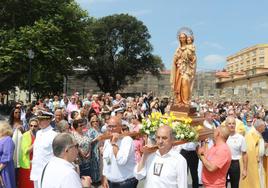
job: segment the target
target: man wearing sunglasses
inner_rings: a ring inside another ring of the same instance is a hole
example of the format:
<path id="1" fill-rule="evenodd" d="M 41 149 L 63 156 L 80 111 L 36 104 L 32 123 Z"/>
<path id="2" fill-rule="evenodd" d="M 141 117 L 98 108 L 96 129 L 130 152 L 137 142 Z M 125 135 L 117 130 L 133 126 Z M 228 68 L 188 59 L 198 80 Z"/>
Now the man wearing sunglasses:
<path id="1" fill-rule="evenodd" d="M 106 140 L 104 144 L 103 151 L 103 188 L 136 188 L 138 182 L 134 175 L 135 159 L 134 144 L 132 138 L 128 136 L 121 138 L 119 136 L 122 132 L 122 122 L 120 118 L 114 116 L 109 119 L 107 127 L 107 132 L 110 132 L 113 136 L 111 140 Z"/>
<path id="2" fill-rule="evenodd" d="M 54 139 L 52 144 L 53 152 L 54 156 L 45 167 L 42 172 L 42 175 L 40 181 L 40 188 L 90 188 L 91 178 L 88 176 L 83 176 L 80 180 L 79 174 L 75 171 L 75 167 L 73 163 L 78 156 L 78 145 L 70 134 L 66 133 L 62 133 L 57 135 Z"/>

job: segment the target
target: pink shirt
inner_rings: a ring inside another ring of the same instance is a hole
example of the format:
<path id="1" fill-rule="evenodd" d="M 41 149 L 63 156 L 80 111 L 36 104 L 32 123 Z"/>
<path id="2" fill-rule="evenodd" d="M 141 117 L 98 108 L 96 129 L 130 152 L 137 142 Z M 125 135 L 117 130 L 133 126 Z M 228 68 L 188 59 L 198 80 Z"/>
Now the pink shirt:
<path id="1" fill-rule="evenodd" d="M 93 108 L 97 115 L 100 113 L 100 104 L 97 102 L 93 101 L 91 104 L 92 109 Z"/>
<path id="2" fill-rule="evenodd" d="M 202 181 L 206 188 L 216 188 L 214 187 L 221 188 L 225 188 L 226 180 L 226 175 L 231 163 L 231 152 L 227 144 L 225 143 L 219 145 L 215 145 L 211 148 L 208 151 L 205 155 L 205 158 L 213 164 L 217 166 L 218 168 L 216 171 L 212 172 L 208 171 L 205 166 L 203 166 L 202 175 Z"/>
<path id="3" fill-rule="evenodd" d="M 66 109 L 66 110 L 68 114 L 68 120 L 72 119 L 71 118 L 71 112 L 74 111 L 78 111 L 78 108 L 76 104 L 72 104 L 71 102 L 69 103 L 68 104 L 68 105 Z"/>
<path id="4" fill-rule="evenodd" d="M 135 156 L 135 161 L 138 163 L 140 161 L 142 154 L 141 150 L 143 146 L 143 138 L 138 138 L 133 141 L 134 142 Z M 133 128 L 133 130 L 131 131 L 135 132 L 139 132 L 140 128 L 140 126 L 138 125 L 134 125 Z"/>

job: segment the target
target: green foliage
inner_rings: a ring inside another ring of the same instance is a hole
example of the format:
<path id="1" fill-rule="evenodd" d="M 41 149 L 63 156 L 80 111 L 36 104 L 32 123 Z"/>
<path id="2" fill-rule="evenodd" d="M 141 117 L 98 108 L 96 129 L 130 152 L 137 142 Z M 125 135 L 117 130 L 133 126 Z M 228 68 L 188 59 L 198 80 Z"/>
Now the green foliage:
<path id="1" fill-rule="evenodd" d="M 82 66 L 87 69 L 87 75 L 94 79 L 102 91 L 113 93 L 122 88 L 129 83 L 139 79 L 139 75 L 145 72 L 150 72 L 155 75 L 159 75 L 159 71 L 164 67 L 160 58 L 152 54 L 152 47 L 149 41 L 150 35 L 146 26 L 134 17 L 124 14 L 108 16 L 100 19 L 94 19 L 89 17 L 86 12 L 81 9 L 74 0 L 1 0 L 0 5 L 0 91 L 6 91 L 13 88 L 14 86 L 18 86 L 23 89 L 28 89 L 29 60 L 27 50 L 32 49 L 35 54 L 32 64 L 32 89 L 34 93 L 41 96 L 50 92 L 54 93 L 62 90 L 63 76 L 71 75 L 73 72 L 73 67 Z M 72 59 L 70 62 L 66 59 Z"/>
<path id="2" fill-rule="evenodd" d="M 91 50 L 91 46 L 85 39 L 89 38 L 88 28 L 92 19 L 88 17 L 86 12 L 82 10 L 73 0 L 28 0 L 20 1 L 2 0 L 0 3 L 1 10 L 0 15 L 0 73 L 2 77 L 0 80 L 0 91 L 10 89 L 16 85 L 23 89 L 28 89 L 29 57 L 28 59 L 27 50 L 32 49 L 35 54 L 32 64 L 32 88 L 35 93 L 39 94 L 52 92 L 56 92 L 62 90 L 63 75 L 70 75 L 74 66 L 78 65 L 80 62 L 74 58 L 74 61 L 67 61 L 66 57 L 74 57 L 87 55 Z"/>
<path id="3" fill-rule="evenodd" d="M 147 71 L 151 72 L 155 75 L 158 75 L 163 66 L 161 59 L 159 57 L 152 55 L 152 47 L 149 41 L 150 35 L 146 26 L 142 22 L 137 20 L 135 17 L 125 14 L 118 15 L 115 15 L 104 17 L 95 21 L 90 28 L 93 38 L 93 42 L 95 51 L 92 54 L 90 62 L 84 65 L 87 69 L 87 75 L 91 77 L 97 84 L 102 91 L 114 93 L 125 86 L 131 81 L 135 81 L 139 79 L 139 75 Z"/>

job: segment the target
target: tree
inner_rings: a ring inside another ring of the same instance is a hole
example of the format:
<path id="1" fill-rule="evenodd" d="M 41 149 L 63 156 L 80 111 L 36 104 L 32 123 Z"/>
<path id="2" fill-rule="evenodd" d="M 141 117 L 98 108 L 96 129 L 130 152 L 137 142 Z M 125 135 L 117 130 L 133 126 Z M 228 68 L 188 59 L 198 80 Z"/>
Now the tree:
<path id="1" fill-rule="evenodd" d="M 0 80 L 0 90 L 8 90 L 15 86 L 18 86 L 23 89 L 28 89 L 28 78 L 29 60 L 27 54 L 27 49 L 32 49 L 35 53 L 32 65 L 33 69 L 32 84 L 32 88 L 34 92 L 41 95 L 45 93 L 61 91 L 63 82 L 63 76 L 71 74 L 74 66 L 79 65 L 80 61 L 74 58 L 74 61 L 67 61 L 66 58 L 70 57 L 85 56 L 91 52 L 91 46 L 89 42 L 85 40 L 91 38 L 88 29 L 92 19 L 88 17 L 87 13 L 80 8 L 74 0 L 32 0 L 16 1 L 4 0 L 0 2 L 0 73 L 2 77 Z"/>
<path id="2" fill-rule="evenodd" d="M 125 86 L 129 83 L 138 80 L 140 75 L 146 72 L 150 72 L 155 75 L 159 75 L 159 72 L 163 67 L 160 57 L 152 55 L 152 46 L 149 41 L 150 35 L 146 26 L 140 21 L 139 21 L 134 17 L 127 14 L 116 15 L 108 16 L 94 21 L 90 28 L 95 51 L 91 55 L 89 62 L 85 63 L 84 66 L 87 70 L 85 75 L 91 77 L 97 84 L 102 91 L 114 93 Z"/>

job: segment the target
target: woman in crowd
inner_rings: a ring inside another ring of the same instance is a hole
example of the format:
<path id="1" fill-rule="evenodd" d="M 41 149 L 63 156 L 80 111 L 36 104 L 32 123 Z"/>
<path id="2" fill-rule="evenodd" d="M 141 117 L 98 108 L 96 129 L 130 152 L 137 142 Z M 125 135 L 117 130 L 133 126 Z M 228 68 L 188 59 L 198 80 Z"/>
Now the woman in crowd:
<path id="1" fill-rule="evenodd" d="M 144 141 L 142 137 L 137 137 L 136 139 L 135 137 L 134 143 L 135 155 L 135 159 L 137 163 L 140 161 L 142 155 L 142 151 L 141 151 L 144 144 Z M 142 127 L 142 123 L 141 125 L 142 120 L 142 116 L 138 114 L 136 114 L 132 120 L 131 124 L 131 128 L 133 132 L 139 132 L 141 127 Z"/>
<path id="2" fill-rule="evenodd" d="M 124 112 L 123 117 L 124 119 L 130 123 L 133 118 L 134 118 L 134 114 L 132 108 L 133 107 L 129 105 L 128 107 L 127 105 L 127 110 Z"/>
<path id="3" fill-rule="evenodd" d="M 23 122 L 21 119 L 21 112 L 20 108 L 15 108 L 13 109 L 12 109 L 10 114 L 9 121 L 10 125 L 13 129 L 13 132 L 12 139 L 15 145 L 14 154 L 14 162 L 16 174 L 16 178 L 17 180 L 18 170 L 20 168 L 19 163 L 19 156 L 21 141 L 22 135 L 24 132 L 26 128 L 26 127 L 23 126 Z"/>
<path id="4" fill-rule="evenodd" d="M 62 108 L 63 118 L 64 120 L 68 121 L 68 114 L 65 108 Z"/>
<path id="5" fill-rule="evenodd" d="M 245 139 L 241 134 L 237 133 L 236 132 L 236 121 L 234 117 L 230 116 L 229 115 L 226 119 L 225 124 L 229 128 L 230 134 L 228 138 L 227 143 L 231 151 L 232 157 L 232 159 L 230 167 L 228 171 L 227 176 L 229 175 L 230 178 L 231 188 L 239 188 L 240 174 L 244 180 L 247 175 L 247 168 L 248 162 L 246 150 L 246 143 Z M 243 164 L 243 169 L 241 169 L 241 174 L 240 171 L 240 166 L 239 162 L 240 158 L 242 158 Z"/>
<path id="6" fill-rule="evenodd" d="M 24 133 L 21 140 L 19 160 L 20 170 L 19 168 L 18 184 L 18 188 L 33 188 L 34 186 L 33 182 L 31 181 L 30 180 L 31 162 L 30 162 L 32 159 L 33 145 L 36 135 L 37 132 L 39 128 L 38 124 L 39 124 L 37 119 L 33 118 L 29 120 L 29 126 L 30 130 Z"/>
<path id="7" fill-rule="evenodd" d="M 100 114 L 101 106 L 99 102 L 99 98 L 98 95 L 93 95 L 93 100 L 91 104 L 92 109 L 93 108 L 97 115 L 99 115 Z"/>
<path id="8" fill-rule="evenodd" d="M 63 97 L 61 104 L 60 102 L 60 106 L 64 109 L 66 109 L 68 105 L 69 101 L 69 100 L 66 96 L 64 99 Z"/>
<path id="9" fill-rule="evenodd" d="M 11 138 L 11 136 L 13 132 L 11 128 L 8 124 L 8 123 L 4 121 L 0 121 L 0 173 L 1 171 L 0 185 L 1 187 L 10 188 L 16 188 L 15 178 L 15 174 L 13 158 L 14 149 L 15 147 L 13 142 Z"/>
<path id="10" fill-rule="evenodd" d="M 97 137 L 101 134 L 100 130 L 100 126 L 99 119 L 95 116 L 93 116 L 90 120 L 90 127 L 88 131 L 87 132 L 87 136 L 90 138 L 91 142 L 91 148 L 90 167 L 90 176 L 92 180 L 92 185 L 99 186 L 100 184 L 101 177 L 100 172 L 100 160 L 99 147 L 99 143 L 97 139 Z"/>
<path id="11" fill-rule="evenodd" d="M 155 101 L 151 102 L 151 106 L 150 104 L 151 108 L 151 112 L 153 113 L 154 112 L 160 112 L 159 105 L 158 101 Z"/>
<path id="12" fill-rule="evenodd" d="M 90 176 L 90 156 L 91 146 L 90 148 L 91 143 L 89 138 L 83 134 L 83 127 L 84 129 L 86 125 L 83 119 L 73 120 L 73 126 L 74 132 L 73 130 L 73 135 L 76 141 L 79 145 L 79 150 L 78 148 L 79 154 L 78 159 L 79 159 L 78 163 L 79 163 L 80 172 L 80 176 Z"/>
<path id="13" fill-rule="evenodd" d="M 79 114 L 80 112 L 81 108 L 82 110 L 83 104 L 81 100 L 80 101 L 79 99 L 76 103 L 78 110 Z"/>
<path id="14" fill-rule="evenodd" d="M 103 115 L 110 114 L 112 110 L 112 104 L 109 98 L 107 97 L 105 98 L 104 99 L 104 103 L 101 109 L 102 116 Z"/>

